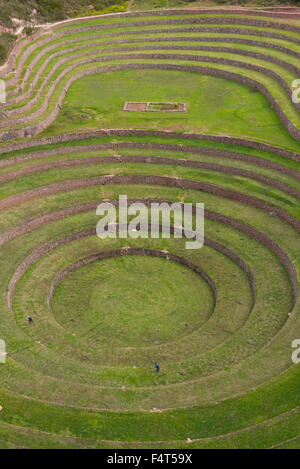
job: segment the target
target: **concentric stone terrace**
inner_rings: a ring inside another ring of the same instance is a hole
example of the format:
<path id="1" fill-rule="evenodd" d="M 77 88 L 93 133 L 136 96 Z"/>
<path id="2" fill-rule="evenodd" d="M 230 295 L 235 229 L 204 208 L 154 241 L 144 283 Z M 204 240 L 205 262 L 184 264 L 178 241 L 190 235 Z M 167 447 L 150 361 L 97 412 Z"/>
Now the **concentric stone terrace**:
<path id="1" fill-rule="evenodd" d="M 0 336 L 7 344 L 6 364 L 0 364 L 0 447 L 113 448 L 120 447 L 215 448 L 300 447 L 299 367 L 292 362 L 292 342 L 300 337 L 299 275 L 300 263 L 300 106 L 292 101 L 292 82 L 300 77 L 300 12 L 207 9 L 151 11 L 72 20 L 50 26 L 19 42 L 1 73 L 7 87 L 7 102 L 1 106 L 0 139 Z M 96 206 L 105 199 L 117 205 L 119 194 L 127 194 L 129 201 L 201 202 L 205 204 L 205 244 L 201 250 L 185 250 L 185 239 L 99 239 L 96 235 Z M 123 112 L 123 102 L 186 103 L 187 113 Z M 155 373 L 154 361 L 161 363 L 161 373 Z M 34 318 L 33 324 L 27 324 L 28 313 Z"/>

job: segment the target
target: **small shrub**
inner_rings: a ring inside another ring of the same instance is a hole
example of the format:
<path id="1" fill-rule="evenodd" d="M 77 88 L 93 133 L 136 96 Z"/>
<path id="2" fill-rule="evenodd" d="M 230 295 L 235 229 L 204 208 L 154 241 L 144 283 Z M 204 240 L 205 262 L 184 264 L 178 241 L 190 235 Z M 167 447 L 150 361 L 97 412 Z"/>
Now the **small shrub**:
<path id="1" fill-rule="evenodd" d="M 1 44 L 0 45 L 0 64 L 6 63 L 5 62 L 7 58 L 8 54 L 8 53 L 7 49 Z"/>
<path id="2" fill-rule="evenodd" d="M 0 37 L 0 64 L 4 64 L 7 59 L 9 54 L 14 44 L 16 37 L 13 35 L 9 33 L 3 33 Z"/>
<path id="3" fill-rule="evenodd" d="M 35 30 L 36 29 L 30 26 L 25 26 L 23 30 L 23 31 L 26 35 L 27 36 L 31 35 Z"/>

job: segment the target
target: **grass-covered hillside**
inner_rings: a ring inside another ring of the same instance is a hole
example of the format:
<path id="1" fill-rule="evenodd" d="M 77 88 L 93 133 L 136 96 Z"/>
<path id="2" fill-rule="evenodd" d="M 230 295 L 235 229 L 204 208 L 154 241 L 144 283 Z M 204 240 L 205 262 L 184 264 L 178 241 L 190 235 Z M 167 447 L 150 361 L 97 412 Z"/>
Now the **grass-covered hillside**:
<path id="1" fill-rule="evenodd" d="M 38 22 L 43 22 L 56 21 L 81 14 L 83 15 L 102 10 L 117 4 L 123 4 L 122 0 L 39 0 L 0 0 L 0 24 L 7 26 L 13 26 L 12 18 L 22 19 L 28 21 L 36 20 Z"/>
<path id="2" fill-rule="evenodd" d="M 128 0 L 0 0 L 0 64 L 6 60 L 18 36 L 18 27 L 23 24 L 25 27 L 22 31 L 23 34 L 29 34 L 40 24 L 62 20 L 70 17 L 92 15 L 115 12 L 125 11 L 128 4 Z"/>
<path id="3" fill-rule="evenodd" d="M 244 6 L 263 6 L 282 5 L 286 6 L 291 5 L 300 5 L 300 0 L 130 0 L 19 0 L 0 0 L 0 65 L 5 62 L 16 40 L 22 34 L 29 34 L 40 24 L 62 20 L 78 16 L 84 16 L 128 11 L 129 9 L 133 11 L 169 8 L 192 7 L 190 8 L 202 7 L 239 5 Z M 25 26 L 20 31 L 20 25 Z"/>
<path id="4" fill-rule="evenodd" d="M 5 363 L 0 363 L 0 448 L 300 448 L 300 364 L 293 361 L 294 341 L 300 339 L 300 104 L 292 101 L 292 83 L 300 77 L 300 10 L 262 9 L 198 9 L 170 9 L 83 18 L 41 27 L 36 35 L 22 38 L 0 75 L 6 84 L 7 100 L 0 107 L 0 338 L 6 345 Z M 186 249 L 186 238 L 138 237 L 98 239 L 95 229 L 99 220 L 98 204 L 108 201 L 118 208 L 118 196 L 127 194 L 129 202 L 205 203 L 205 240 L 202 249 Z M 168 105 L 185 104 L 184 112 L 124 111 L 124 103 L 154 103 L 165 110 Z M 156 373 L 155 362 L 159 362 L 161 369 Z"/>
<path id="5" fill-rule="evenodd" d="M 37 22 L 41 23 L 61 20 L 70 17 L 82 15 L 96 14 L 100 12 L 117 11 L 117 6 L 124 6 L 125 0 L 0 0 L 0 25 L 13 28 L 14 24 L 11 18 L 15 18 L 29 22 Z M 134 0 L 131 4 L 132 8 L 144 6 L 150 9 L 158 8 L 169 8 L 186 5 L 196 6 L 201 7 L 223 5 L 257 6 L 288 5 L 300 5 L 300 0 Z"/>

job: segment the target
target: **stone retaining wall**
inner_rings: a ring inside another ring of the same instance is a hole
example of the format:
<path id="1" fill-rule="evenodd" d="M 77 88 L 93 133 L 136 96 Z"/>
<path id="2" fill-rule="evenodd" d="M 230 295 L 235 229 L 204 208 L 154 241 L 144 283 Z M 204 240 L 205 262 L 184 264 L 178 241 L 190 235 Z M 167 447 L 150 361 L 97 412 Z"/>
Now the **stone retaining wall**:
<path id="1" fill-rule="evenodd" d="M 81 188 L 90 187 L 94 185 L 120 184 L 129 185 L 133 184 L 150 185 L 157 185 L 203 191 L 221 197 L 227 198 L 268 212 L 272 211 L 276 215 L 292 226 L 300 233 L 300 222 L 294 218 L 282 209 L 273 206 L 268 203 L 254 197 L 212 184 L 203 182 L 184 179 L 153 175 L 110 175 L 78 180 L 66 181 L 34 189 L 8 197 L 0 202 L 0 210 L 11 207 L 32 199 L 57 193 Z M 288 257 L 280 247 L 272 240 L 265 235 L 254 228 L 241 222 L 213 212 L 205 209 L 205 217 L 228 225 L 245 233 L 249 236 L 268 247 L 280 260 L 285 267 L 291 281 L 293 287 L 294 305 L 297 299 L 298 295 L 297 277 L 293 266 Z M 61 245 L 62 240 L 58 240 L 47 245 L 57 247 Z M 30 256 L 34 260 L 39 250 Z M 86 230 L 80 233 L 91 233 L 91 230 Z M 74 235 L 70 235 L 62 239 L 68 239 Z M 20 270 L 16 270 L 16 274 L 20 275 Z M 19 268 L 23 272 L 21 265 Z M 80 234 L 78 234 L 78 239 L 80 238 Z M 9 289 L 11 289 L 11 283 Z"/>
<path id="2" fill-rule="evenodd" d="M 197 273 L 207 282 L 211 289 L 214 297 L 214 308 L 217 300 L 217 289 L 212 279 L 201 269 L 195 264 L 184 258 L 165 251 L 159 250 L 139 248 L 128 248 L 119 249 L 99 252 L 86 258 L 80 260 L 69 266 L 58 274 L 51 285 L 47 299 L 48 306 L 50 307 L 51 301 L 56 288 L 63 279 L 72 272 L 84 266 L 97 261 L 121 256 L 132 255 L 155 257 L 167 259 L 185 266 Z M 149 225 L 148 230 L 152 229 Z M 255 290 L 255 283 L 254 285 L 254 292 Z"/>
<path id="3" fill-rule="evenodd" d="M 69 88 L 73 82 L 81 78 L 94 74 L 118 70 L 143 69 L 176 70 L 206 74 L 240 82 L 244 84 L 260 91 L 268 100 L 277 114 L 283 125 L 291 136 L 300 142 L 300 132 L 292 123 L 285 114 L 278 103 L 264 85 L 256 81 L 242 75 L 232 72 L 216 69 L 210 67 L 164 64 L 122 64 L 118 65 L 112 65 L 104 67 L 98 67 L 89 69 L 72 76 L 68 81 L 59 97 L 54 110 L 46 116 L 43 120 L 25 128 L 8 130 L 0 133 L 0 140 L 5 141 L 18 138 L 31 137 L 39 133 L 50 125 L 55 119 L 59 113 L 65 96 Z M 46 98 L 43 106 L 35 113 L 31 115 L 31 119 L 37 118 L 45 112 L 49 104 Z M 98 62 L 98 60 L 92 59 L 88 59 L 86 63 Z M 67 73 L 73 69 L 73 65 L 66 69 L 64 73 Z M 56 85 L 56 80 L 49 91 L 51 94 Z M 27 122 L 27 116 L 18 123 Z M 160 54 L 153 54 L 153 57 L 157 56 Z"/>
<path id="4" fill-rule="evenodd" d="M 190 167 L 219 172 L 224 174 L 237 175 L 248 179 L 252 179 L 280 190 L 300 200 L 300 191 L 289 186 L 275 179 L 247 170 L 239 168 L 221 165 L 219 164 L 187 160 L 183 160 L 160 157 L 128 156 L 113 156 L 111 157 L 97 157 L 72 160 L 66 160 L 56 161 L 28 167 L 0 175 L 0 185 L 27 175 L 31 175 L 43 171 L 54 169 L 101 164 L 118 163 L 133 163 L 158 164 Z"/>
<path id="5" fill-rule="evenodd" d="M 262 60 L 271 62 L 281 66 L 285 69 L 289 70 L 297 76 L 300 76 L 300 68 L 280 59 L 264 54 L 232 48 L 203 46 L 194 47 L 188 46 L 156 46 L 146 47 L 148 46 L 136 47 L 128 47 L 109 49 L 102 49 L 90 51 L 69 56 L 57 62 L 53 67 L 36 94 L 30 101 L 23 106 L 15 109 L 5 110 L 5 116 L 7 117 L 21 114 L 27 111 L 38 102 L 43 93 L 45 88 L 52 78 L 56 71 L 61 65 L 77 58 L 84 57 L 98 53 L 113 52 L 122 52 L 151 50 L 159 50 L 163 49 L 168 50 L 206 51 L 232 53 L 237 55 L 253 57 Z M 182 55 L 182 57 L 192 61 L 201 61 L 217 63 L 221 63 L 248 68 L 268 75 L 272 78 L 279 82 L 286 92 L 292 103 L 292 93 L 291 86 L 278 74 L 264 67 L 254 65 L 243 62 L 226 59 L 194 55 Z M 34 89 L 48 64 L 54 56 L 59 56 L 63 52 L 58 52 L 47 59 L 35 77 L 27 92 L 8 102 L 7 107 L 15 104 L 29 97 L 33 93 Z M 294 105 L 300 114 L 300 104 L 294 104 Z M 116 60 L 123 57 L 120 55 L 116 55 Z M 69 52 L 77 50 L 77 48 L 72 48 Z M 98 61 L 106 60 L 105 56 Z M 78 62 L 77 66 L 81 66 L 82 62 Z M 150 59 L 154 54 L 149 54 Z M 125 54 L 124 58 L 130 57 Z M 79 46 L 78 50 L 83 48 Z M 173 57 L 178 58 L 176 54 Z M 157 53 L 154 57 L 157 58 Z M 165 54 L 166 57 L 171 58 Z M 50 98 L 49 93 L 47 96 Z"/>
<path id="6" fill-rule="evenodd" d="M 251 140 L 222 136 L 209 135 L 194 133 L 182 133 L 161 130 L 157 131 L 137 129 L 101 129 L 92 131 L 69 134 L 64 134 L 52 137 L 46 137 L 0 146 L 0 154 L 3 154 L 22 149 L 33 148 L 37 146 L 62 143 L 94 138 L 101 137 L 133 136 L 140 137 L 147 136 L 154 137 L 173 138 L 187 140 L 191 140 L 210 141 L 218 143 L 242 146 L 269 152 L 300 162 L 300 154 L 259 142 Z M 138 148 L 163 149 L 168 150 L 172 148 L 177 151 L 196 153 L 202 153 L 213 156 L 218 156 L 251 161 L 257 164 L 272 163 L 267 160 L 262 160 L 261 158 L 241 153 L 218 149 L 185 145 L 181 144 L 161 144 L 141 142 L 115 142 L 106 144 L 82 145 L 75 147 L 69 147 L 58 149 L 36 151 L 31 155 L 29 154 L 0 161 L 0 167 L 6 166 L 15 161 L 19 157 L 19 161 L 46 156 L 51 156 L 57 154 L 68 153 L 95 149 L 116 148 Z M 280 164 L 281 172 L 289 169 Z M 293 172 L 295 178 L 297 173 Z"/>
<path id="7" fill-rule="evenodd" d="M 246 18 L 204 17 L 206 18 L 189 18 L 172 20 L 154 21 L 131 22 L 130 27 L 135 26 L 167 24 L 229 24 L 239 24 L 255 26 L 296 32 L 300 32 L 300 27 L 284 23 Z M 2 68 L 3 74 L 7 74 L 14 70 L 17 57 L 26 45 L 44 35 L 62 26 L 66 26 L 82 20 L 83 19 L 74 19 L 66 22 L 55 24 L 44 30 L 38 31 L 29 37 L 17 43 L 10 56 L 7 63 Z M 128 27 L 129 22 L 121 22 L 108 25 L 104 24 L 95 25 L 90 27 L 72 28 L 71 32 L 73 33 L 98 29 L 118 27 Z M 199 11 L 185 10 L 162 10 L 164 11 L 148 12 L 152 16 L 161 15 L 165 16 L 170 15 L 199 14 Z M 26 60 L 37 45 L 35 44 L 25 50 L 21 58 L 23 66 L 23 60 Z M 125 13 L 126 17 L 135 17 L 145 16 L 147 12 Z M 39 42 L 38 46 L 45 44 L 49 38 L 43 38 Z M 220 14 L 220 10 L 214 10 L 211 14 Z M 226 14 L 238 14 L 236 9 Z M 61 32 L 65 35 L 68 30 Z M 112 17 L 119 17 L 116 13 Z M 119 16 L 124 18 L 124 13 Z M 254 13 L 259 16 L 260 12 Z M 249 14 L 248 10 L 245 14 Z M 263 16 L 267 16 L 264 12 Z M 86 21 L 90 21 L 89 17 Z"/>
<path id="8" fill-rule="evenodd" d="M 145 42 L 173 42 L 177 41 L 182 42 L 226 42 L 238 44 L 250 45 L 278 50 L 294 57 L 300 58 L 300 53 L 286 47 L 270 42 L 260 41 L 230 37 L 189 37 L 180 36 L 176 37 L 152 38 L 125 39 L 121 39 L 113 41 L 104 41 L 93 43 L 88 43 L 83 45 L 57 51 L 47 58 L 43 63 L 30 86 L 30 90 L 9 101 L 9 105 L 19 102 L 30 94 L 34 88 L 37 81 L 37 77 L 41 75 L 50 61 L 54 58 L 62 55 L 89 47 L 108 45 L 136 43 Z M 47 53 L 54 49 L 64 47 L 64 46 L 78 41 L 78 39 L 69 39 L 44 48 L 31 62 L 30 66 L 26 72 L 19 88 L 16 88 L 7 92 L 7 96 L 12 96 L 18 93 L 18 89 L 24 89 L 32 71 L 37 62 Z M 18 80 L 16 76 L 5 83 L 7 87 L 15 86 Z M 235 53 L 239 53 L 243 55 L 243 50 L 231 48 Z M 85 40 L 88 41 L 100 36 L 94 35 Z M 205 50 L 203 47 L 197 50 Z M 181 47 L 181 49 L 186 49 L 186 47 Z"/>
<path id="9" fill-rule="evenodd" d="M 115 143 L 83 145 L 77 146 L 70 146 L 63 148 L 58 148 L 50 150 L 38 151 L 32 154 L 26 154 L 19 156 L 1 160 L 0 163 L 0 168 L 7 167 L 26 161 L 49 157 L 74 153 L 90 152 L 98 150 L 106 150 L 111 149 L 115 150 L 128 148 L 133 149 L 141 149 L 190 153 L 200 155 L 204 155 L 248 162 L 257 166 L 267 168 L 286 175 L 293 179 L 300 181 L 300 173 L 278 163 L 265 159 L 241 153 L 231 152 L 224 150 L 213 149 L 202 147 L 183 145 L 178 146 L 173 144 L 160 144 L 144 142 L 115 142 Z M 145 157 L 139 156 L 124 156 L 119 155 L 111 157 L 86 158 L 81 161 L 91 161 L 93 160 L 106 162 L 109 158 L 113 161 L 125 162 L 130 161 L 135 158 L 139 161 L 152 162 L 156 162 L 157 160 L 173 162 L 179 165 L 187 166 L 197 164 L 202 162 L 196 162 L 182 158 L 182 159 L 169 158 L 150 156 Z M 4 178 L 9 176 L 1 176 Z"/>

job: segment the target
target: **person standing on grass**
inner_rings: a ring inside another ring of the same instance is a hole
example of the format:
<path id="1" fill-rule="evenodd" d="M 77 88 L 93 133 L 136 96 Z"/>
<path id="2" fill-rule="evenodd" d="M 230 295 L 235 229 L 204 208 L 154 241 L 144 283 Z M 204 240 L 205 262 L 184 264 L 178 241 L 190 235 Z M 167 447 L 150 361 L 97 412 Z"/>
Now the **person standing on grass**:
<path id="1" fill-rule="evenodd" d="M 160 370 L 160 366 L 158 362 L 155 363 L 156 372 L 159 372 Z"/>
<path id="2" fill-rule="evenodd" d="M 31 315 L 29 315 L 27 319 L 28 319 L 28 323 L 32 323 L 33 321 L 33 319 Z"/>

